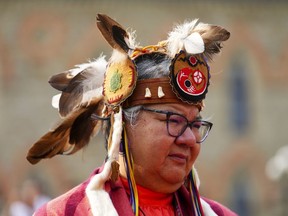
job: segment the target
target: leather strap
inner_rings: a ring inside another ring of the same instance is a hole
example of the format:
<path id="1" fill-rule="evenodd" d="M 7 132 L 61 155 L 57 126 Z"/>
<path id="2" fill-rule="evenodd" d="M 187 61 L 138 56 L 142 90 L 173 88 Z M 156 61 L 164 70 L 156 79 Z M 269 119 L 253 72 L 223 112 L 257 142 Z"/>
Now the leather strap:
<path id="1" fill-rule="evenodd" d="M 123 108 L 127 108 L 139 105 L 151 104 L 172 103 L 183 103 L 183 101 L 176 96 L 172 89 L 169 78 L 154 78 L 152 79 L 145 79 L 137 81 L 136 87 L 134 90 L 132 95 L 123 103 Z M 164 94 L 164 96 L 160 98 L 158 95 L 158 88 L 161 87 Z M 151 93 L 151 97 L 145 97 L 146 88 L 148 88 L 149 89 Z M 198 103 L 193 105 L 199 106 L 200 111 L 202 106 L 201 104 L 203 103 Z"/>

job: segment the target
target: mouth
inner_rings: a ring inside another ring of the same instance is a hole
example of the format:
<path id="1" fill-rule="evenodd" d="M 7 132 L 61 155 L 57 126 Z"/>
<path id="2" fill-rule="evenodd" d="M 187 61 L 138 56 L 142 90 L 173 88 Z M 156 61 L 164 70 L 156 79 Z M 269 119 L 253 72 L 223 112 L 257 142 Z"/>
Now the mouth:
<path id="1" fill-rule="evenodd" d="M 187 156 L 183 154 L 177 153 L 173 153 L 175 154 L 169 154 L 168 157 L 177 163 L 182 164 L 186 164 L 187 160 L 188 160 L 188 156 Z"/>

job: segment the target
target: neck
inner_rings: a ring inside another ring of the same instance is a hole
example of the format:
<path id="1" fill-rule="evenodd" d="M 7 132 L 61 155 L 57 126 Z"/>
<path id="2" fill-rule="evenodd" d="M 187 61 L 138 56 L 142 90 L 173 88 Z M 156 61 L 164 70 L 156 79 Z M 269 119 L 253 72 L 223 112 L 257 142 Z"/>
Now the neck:
<path id="1" fill-rule="evenodd" d="M 120 164 L 119 171 L 121 176 L 127 178 L 127 175 L 125 167 L 125 160 L 123 155 L 121 153 L 119 156 L 119 166 Z"/>
<path id="2" fill-rule="evenodd" d="M 138 166 L 134 164 L 134 177 L 137 185 L 139 185 L 148 189 L 155 192 L 164 193 L 168 194 L 176 191 L 181 187 L 182 183 L 183 182 L 177 183 L 179 184 L 170 184 L 169 182 L 163 181 L 160 179 L 148 179 L 142 176 L 147 176 L 138 170 L 142 170 L 136 167 Z M 119 159 L 119 164 L 120 166 L 119 171 L 121 176 L 127 178 L 126 168 L 124 156 L 120 154 Z"/>
<path id="3" fill-rule="evenodd" d="M 173 193 L 169 194 L 156 192 L 153 191 L 144 187 L 137 185 L 137 187 L 138 195 L 140 203 L 138 204 L 151 205 L 167 205 L 172 203 L 173 195 Z M 127 193 L 128 194 L 130 195 L 129 185 L 127 179 L 123 177 L 121 177 L 121 180 L 124 187 Z"/>

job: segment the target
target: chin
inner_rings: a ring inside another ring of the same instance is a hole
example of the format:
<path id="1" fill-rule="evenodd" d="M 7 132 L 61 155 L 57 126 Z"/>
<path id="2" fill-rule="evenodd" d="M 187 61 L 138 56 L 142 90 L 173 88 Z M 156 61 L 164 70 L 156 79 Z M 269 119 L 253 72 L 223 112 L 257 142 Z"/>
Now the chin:
<path id="1" fill-rule="evenodd" d="M 181 185 L 185 180 L 187 175 L 182 172 L 181 173 L 177 172 L 173 172 L 172 170 L 173 174 L 173 175 L 166 176 L 166 181 L 171 183 L 172 184 L 179 184 Z"/>

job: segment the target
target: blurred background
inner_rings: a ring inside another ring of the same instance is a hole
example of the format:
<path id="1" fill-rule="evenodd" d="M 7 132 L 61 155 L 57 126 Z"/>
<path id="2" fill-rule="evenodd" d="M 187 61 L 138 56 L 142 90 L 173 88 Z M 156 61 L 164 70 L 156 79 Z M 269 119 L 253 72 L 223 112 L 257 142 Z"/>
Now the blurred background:
<path id="1" fill-rule="evenodd" d="M 42 161 L 36 165 L 30 165 L 25 157 L 32 144 L 60 120 L 58 113 L 51 105 L 51 97 L 57 93 L 47 82 L 50 76 L 71 68 L 75 65 L 96 58 L 101 54 L 110 56 L 112 49 L 100 34 L 95 24 L 96 13 L 106 13 L 126 27 L 136 30 L 137 40 L 142 45 L 154 44 L 161 40 L 166 39 L 167 33 L 177 23 L 196 18 L 203 22 L 222 25 L 231 32 L 231 38 L 225 43 L 222 54 L 218 56 L 211 65 L 212 81 L 206 101 L 204 116 L 210 118 L 214 125 L 209 137 L 202 147 L 202 152 L 196 164 L 201 180 L 200 194 L 216 200 L 228 206 L 240 215 L 249 216 L 288 215 L 288 134 L 286 124 L 288 120 L 288 1 L 192 1 L 176 0 L 147 1 L 131 0 L 122 1 L 110 0 L 78 0 L 37 0 L 0 1 L 0 215 L 7 216 L 21 208 L 21 201 L 31 202 L 32 196 L 44 195 L 42 200 L 58 196 L 87 178 L 95 167 L 101 165 L 106 154 L 101 136 L 93 139 L 86 149 L 71 156 L 57 156 L 52 159 Z"/>

